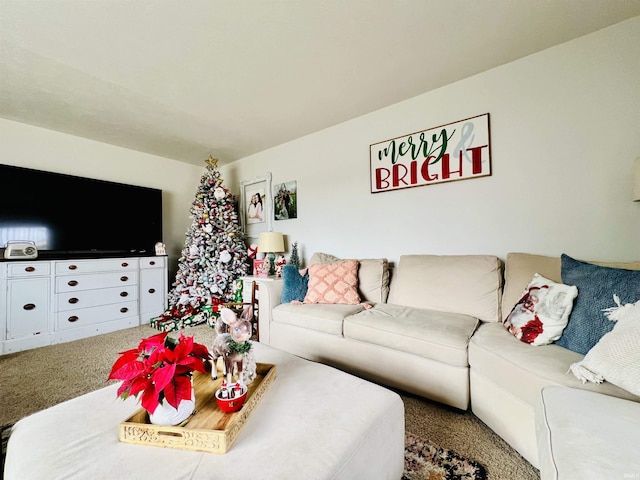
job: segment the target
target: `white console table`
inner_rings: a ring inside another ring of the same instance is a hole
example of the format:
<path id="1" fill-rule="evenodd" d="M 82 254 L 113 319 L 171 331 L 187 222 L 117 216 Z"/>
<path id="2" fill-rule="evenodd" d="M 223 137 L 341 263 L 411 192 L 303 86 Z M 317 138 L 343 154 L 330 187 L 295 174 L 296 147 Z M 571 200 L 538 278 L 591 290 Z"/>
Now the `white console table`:
<path id="1" fill-rule="evenodd" d="M 100 259 L 11 261 L 0 263 L 0 355 L 52 344 L 65 342 L 148 323 L 151 318 L 165 312 L 168 280 L 166 256 L 149 257 L 106 258 Z"/>

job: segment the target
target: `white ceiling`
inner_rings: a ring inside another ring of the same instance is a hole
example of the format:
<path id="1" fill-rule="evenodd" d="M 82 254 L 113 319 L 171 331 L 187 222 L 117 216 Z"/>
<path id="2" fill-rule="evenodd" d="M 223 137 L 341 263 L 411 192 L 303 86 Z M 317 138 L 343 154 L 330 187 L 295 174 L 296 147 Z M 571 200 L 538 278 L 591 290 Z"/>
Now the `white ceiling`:
<path id="1" fill-rule="evenodd" d="M 211 153 L 225 163 L 362 115 L 630 18 L 640 14 L 640 0 L 205 0 L 187 1 L 165 0 L 0 0 L 0 117 L 199 165 Z"/>

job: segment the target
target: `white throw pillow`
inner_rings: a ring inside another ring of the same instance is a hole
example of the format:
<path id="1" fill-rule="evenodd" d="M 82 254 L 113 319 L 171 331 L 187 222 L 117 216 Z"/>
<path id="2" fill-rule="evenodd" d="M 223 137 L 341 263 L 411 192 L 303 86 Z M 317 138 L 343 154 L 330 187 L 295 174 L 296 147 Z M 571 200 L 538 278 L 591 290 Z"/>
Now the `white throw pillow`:
<path id="1" fill-rule="evenodd" d="M 614 295 L 614 300 L 618 306 L 605 310 L 605 315 L 612 321 L 616 322 L 614 328 L 603 336 L 594 347 L 590 349 L 582 361 L 572 364 L 570 368 L 574 375 L 584 383 L 588 381 L 599 383 L 605 380 L 626 390 L 635 395 L 640 396 L 640 301 L 631 304 L 621 305 L 618 297 Z"/>
<path id="2" fill-rule="evenodd" d="M 536 346 L 550 344 L 559 339 L 568 323 L 574 300 L 578 294 L 577 287 L 555 282 L 536 273 L 523 292 L 520 298 L 504 322 L 505 327 L 517 338 L 521 341 Z"/>

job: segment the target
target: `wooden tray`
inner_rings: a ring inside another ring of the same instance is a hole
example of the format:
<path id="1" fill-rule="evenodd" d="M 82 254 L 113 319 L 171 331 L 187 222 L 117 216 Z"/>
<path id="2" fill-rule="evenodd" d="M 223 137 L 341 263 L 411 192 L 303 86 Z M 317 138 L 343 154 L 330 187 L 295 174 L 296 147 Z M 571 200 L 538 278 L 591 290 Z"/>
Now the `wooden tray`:
<path id="1" fill-rule="evenodd" d="M 214 398 L 215 391 L 219 388 L 222 382 L 222 377 L 220 373 L 217 380 L 212 380 L 209 374 L 194 372 L 193 378 L 196 402 L 196 410 L 184 426 L 162 426 L 151 424 L 146 410 L 140 409 L 120 424 L 119 439 L 123 442 L 223 454 L 228 451 L 248 419 L 276 377 L 276 365 L 257 363 L 257 376 L 249 386 L 246 400 L 239 412 L 225 413 L 220 410 Z"/>

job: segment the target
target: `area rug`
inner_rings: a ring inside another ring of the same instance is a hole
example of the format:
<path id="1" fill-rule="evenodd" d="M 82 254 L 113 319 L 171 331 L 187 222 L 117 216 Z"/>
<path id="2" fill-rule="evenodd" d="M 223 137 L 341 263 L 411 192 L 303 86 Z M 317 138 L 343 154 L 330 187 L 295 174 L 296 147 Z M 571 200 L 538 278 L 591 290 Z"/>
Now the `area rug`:
<path id="1" fill-rule="evenodd" d="M 486 480 L 486 473 L 484 467 L 476 462 L 462 457 L 454 452 L 440 447 L 429 441 L 407 432 L 405 436 L 405 466 L 402 480 Z M 12 423 L 0 426 L 1 445 L 0 472 L 3 473 L 7 444 L 11 431 Z"/>
<path id="2" fill-rule="evenodd" d="M 442 448 L 435 444 L 406 431 L 405 438 L 405 462 L 402 480 L 487 480 L 486 469 L 477 462 L 464 458 L 452 451 Z"/>

